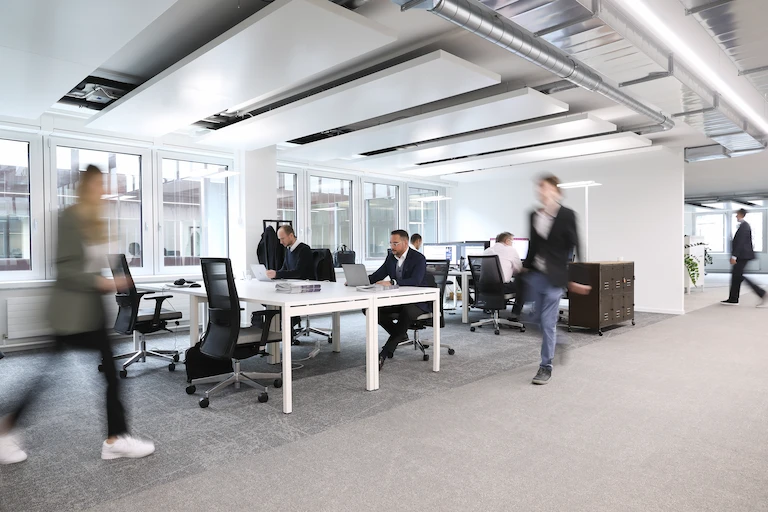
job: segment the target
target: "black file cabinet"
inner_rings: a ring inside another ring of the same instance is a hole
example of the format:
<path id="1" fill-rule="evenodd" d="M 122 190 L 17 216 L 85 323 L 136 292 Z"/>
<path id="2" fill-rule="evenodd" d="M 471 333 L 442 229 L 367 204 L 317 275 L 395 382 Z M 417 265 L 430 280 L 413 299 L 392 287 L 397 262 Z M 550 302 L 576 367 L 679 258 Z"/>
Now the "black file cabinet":
<path id="1" fill-rule="evenodd" d="M 593 290 L 587 295 L 569 294 L 569 316 L 568 327 L 580 327 L 594 329 L 602 336 L 602 330 L 606 327 L 630 321 L 635 325 L 634 302 L 634 291 L 635 283 L 633 262 L 596 262 L 594 263 L 573 263 L 570 267 L 571 280 L 591 285 Z"/>

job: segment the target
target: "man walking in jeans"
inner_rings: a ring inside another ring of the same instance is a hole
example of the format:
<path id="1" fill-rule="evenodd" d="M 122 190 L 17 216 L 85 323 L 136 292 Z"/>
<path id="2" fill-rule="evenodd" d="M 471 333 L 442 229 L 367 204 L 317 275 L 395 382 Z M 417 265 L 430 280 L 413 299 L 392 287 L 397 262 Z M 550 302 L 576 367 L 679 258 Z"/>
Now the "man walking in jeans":
<path id="1" fill-rule="evenodd" d="M 744 220 L 747 212 L 744 208 L 737 211 L 736 216 L 739 226 L 732 242 L 732 256 L 730 261 L 732 265 L 732 275 L 730 293 L 729 298 L 721 303 L 725 305 L 736 305 L 739 301 L 741 282 L 745 281 L 759 297 L 757 307 L 761 307 L 765 301 L 766 292 L 754 282 L 744 276 L 744 271 L 747 263 L 755 258 L 753 247 L 751 228 L 749 224 Z"/>
<path id="2" fill-rule="evenodd" d="M 539 385 L 547 384 L 551 377 L 553 360 L 556 346 L 556 327 L 559 309 L 559 302 L 567 286 L 571 293 L 587 294 L 592 290 L 590 286 L 568 281 L 568 267 L 570 255 L 579 245 L 575 212 L 561 205 L 561 196 L 558 177 L 547 175 L 538 180 L 538 196 L 541 207 L 530 214 L 530 243 L 528 255 L 525 261 L 527 299 L 535 303 L 535 322 L 539 324 L 543 334 L 540 367 L 532 382 Z"/>

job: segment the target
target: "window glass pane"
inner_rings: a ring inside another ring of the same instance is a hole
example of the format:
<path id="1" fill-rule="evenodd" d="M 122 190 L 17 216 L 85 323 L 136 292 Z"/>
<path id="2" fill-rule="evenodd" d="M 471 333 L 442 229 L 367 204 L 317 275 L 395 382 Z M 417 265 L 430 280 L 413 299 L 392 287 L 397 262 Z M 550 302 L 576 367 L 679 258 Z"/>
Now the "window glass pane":
<path id="1" fill-rule="evenodd" d="M 382 259 L 386 257 L 389 246 L 390 232 L 398 228 L 398 186 L 385 184 L 364 183 L 364 192 L 366 235 L 366 251 L 365 258 L 370 259 Z"/>
<path id="2" fill-rule="evenodd" d="M 202 163 L 163 158 L 162 163 L 162 191 L 163 225 L 161 233 L 161 244 L 164 267 L 191 266 L 199 266 L 201 257 L 228 257 L 228 214 L 227 177 L 232 174 L 226 165 Z"/>
<path id="3" fill-rule="evenodd" d="M 31 270 L 30 192 L 29 169 L 29 144 L 25 142 L 0 140 L 0 271 L 12 271 Z"/>
<path id="4" fill-rule="evenodd" d="M 277 220 L 292 221 L 294 227 L 296 227 L 297 180 L 297 175 L 293 173 L 278 172 L 277 201 Z"/>
<path id="5" fill-rule="evenodd" d="M 109 251 L 115 253 L 125 253 L 131 267 L 142 267 L 144 262 L 142 218 L 141 159 L 140 155 L 131 155 L 64 147 L 58 146 L 56 151 L 58 207 L 60 211 L 76 202 L 77 187 L 81 173 L 91 164 L 98 166 L 104 175 L 105 213 L 108 227 Z"/>
<path id="6" fill-rule="evenodd" d="M 725 252 L 725 214 L 716 213 L 712 214 L 696 214 L 695 227 L 696 236 L 704 237 L 705 242 L 713 253 L 721 253 Z"/>
<path id="7" fill-rule="evenodd" d="M 764 250 L 763 233 L 763 229 L 764 213 L 760 211 L 755 211 L 751 212 L 748 212 L 744 219 L 748 222 L 751 228 L 754 250 L 760 252 Z M 735 234 L 739 224 L 734 213 L 731 223 L 732 230 L 731 239 Z"/>
<path id="8" fill-rule="evenodd" d="M 409 188 L 409 200 L 408 207 L 409 223 L 408 230 L 410 234 L 417 233 L 421 235 L 424 243 L 438 243 L 438 212 L 439 202 L 434 199 L 438 197 L 438 192 L 433 190 L 414 188 Z"/>
<path id="9" fill-rule="evenodd" d="M 311 241 L 310 246 L 314 249 L 326 248 L 334 251 L 342 245 L 346 245 L 351 251 L 352 245 L 352 225 L 351 221 L 352 213 L 351 193 L 352 189 L 352 181 L 340 179 L 314 176 L 310 176 L 310 209 Z"/>

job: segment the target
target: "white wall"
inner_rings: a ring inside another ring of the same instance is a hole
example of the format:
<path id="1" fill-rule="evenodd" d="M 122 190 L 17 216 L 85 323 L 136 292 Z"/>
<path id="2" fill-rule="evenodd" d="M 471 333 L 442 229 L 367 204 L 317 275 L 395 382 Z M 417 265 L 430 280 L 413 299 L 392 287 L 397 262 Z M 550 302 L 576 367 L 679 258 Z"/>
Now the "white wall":
<path id="1" fill-rule="evenodd" d="M 768 151 L 764 151 L 755 155 L 685 164 L 685 196 L 689 197 L 709 195 L 768 192 Z"/>
<path id="2" fill-rule="evenodd" d="M 475 179 L 479 181 L 463 182 L 451 191 L 451 240 L 483 239 L 507 229 L 518 235 L 528 236 L 528 213 L 535 203 L 533 179 L 544 172 L 553 172 L 564 182 L 593 180 L 603 185 L 589 188 L 589 224 L 585 230 L 585 209 L 583 188 L 567 190 L 564 203 L 575 210 L 579 218 L 582 240 L 588 238 L 589 261 L 615 261 L 619 258 L 635 262 L 636 283 L 635 298 L 637 311 L 683 314 L 683 234 L 684 230 L 683 189 L 684 174 L 682 153 L 661 148 L 652 148 L 611 156 L 579 158 L 463 175 L 463 179 Z"/>

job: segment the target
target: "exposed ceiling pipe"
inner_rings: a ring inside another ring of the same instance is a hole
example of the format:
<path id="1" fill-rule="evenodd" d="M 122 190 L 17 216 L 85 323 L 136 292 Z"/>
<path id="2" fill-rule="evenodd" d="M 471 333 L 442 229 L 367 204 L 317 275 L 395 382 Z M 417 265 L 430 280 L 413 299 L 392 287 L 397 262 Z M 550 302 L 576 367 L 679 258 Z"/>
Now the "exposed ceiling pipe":
<path id="1" fill-rule="evenodd" d="M 531 62 L 556 75 L 590 91 L 596 92 L 636 112 L 649 118 L 666 130 L 672 129 L 675 125 L 673 120 L 612 85 L 608 84 L 599 73 L 581 64 L 560 50 L 535 37 L 526 30 L 487 6 L 475 0 L 393 0 L 404 11 L 413 8 L 425 9 Z"/>

